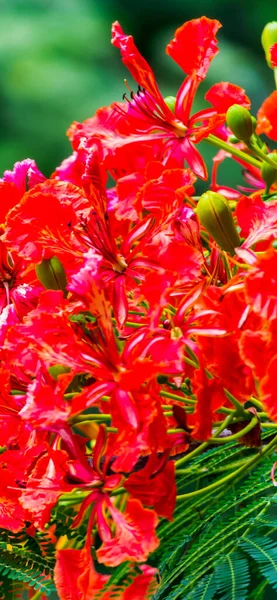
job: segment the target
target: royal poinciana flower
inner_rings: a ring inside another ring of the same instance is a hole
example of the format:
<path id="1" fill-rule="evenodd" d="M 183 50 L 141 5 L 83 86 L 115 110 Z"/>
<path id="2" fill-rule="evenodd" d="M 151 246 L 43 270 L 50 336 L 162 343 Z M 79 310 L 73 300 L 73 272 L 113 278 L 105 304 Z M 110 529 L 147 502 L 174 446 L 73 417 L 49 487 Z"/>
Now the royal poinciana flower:
<path id="1" fill-rule="evenodd" d="M 115 594 L 123 600 L 145 600 L 158 586 L 156 569 L 145 563 L 159 545 L 159 530 L 171 534 L 170 523 L 159 525 L 160 518 L 173 521 L 176 502 L 202 495 L 201 477 L 209 478 L 209 453 L 206 472 L 198 474 L 193 445 L 205 442 L 195 449 L 197 455 L 210 444 L 224 444 L 230 438 L 253 447 L 260 445 L 263 422 L 267 428 L 277 419 L 276 385 L 277 345 L 277 207 L 275 155 L 259 136 L 261 132 L 276 140 L 277 91 L 272 93 L 259 110 L 256 131 L 248 109 L 251 104 L 243 89 L 227 82 L 215 84 L 204 96 L 211 106 L 193 115 L 192 106 L 196 92 L 218 50 L 216 35 L 221 23 L 203 16 L 181 26 L 165 50 L 187 75 L 175 97 L 164 99 L 149 65 L 117 22 L 113 26 L 112 41 L 139 88 L 123 101 L 99 109 L 93 117 L 70 127 L 69 135 L 74 151 L 46 180 L 31 159 L 16 163 L 0 180 L 0 528 L 11 534 L 11 549 L 19 542 L 20 557 L 36 544 L 44 561 L 49 535 L 56 560 L 53 578 L 60 600 L 110 600 Z M 195 145 L 212 134 L 209 139 L 219 150 L 211 174 L 211 191 L 198 198 L 198 178 L 207 179 L 206 163 Z M 241 165 L 249 188 L 217 181 L 218 167 L 227 157 Z M 229 107 L 236 115 L 244 116 L 253 131 L 248 144 L 234 139 L 225 122 Z M 119 591 L 111 569 L 130 569 L 127 588 Z M 232 472 L 211 483 L 222 491 Z M 269 52 L 270 66 L 276 69 L 276 43 Z M 245 461 L 234 477 L 246 470 Z M 230 234 L 235 243 L 225 247 Z M 189 480 L 188 496 L 182 492 Z M 197 486 L 193 490 L 194 472 L 197 476 Z M 265 446 L 255 462 L 268 450 Z"/>
<path id="2" fill-rule="evenodd" d="M 132 94 L 128 104 L 128 109 L 126 117 L 130 128 L 130 134 L 147 132 L 150 139 L 159 140 L 162 147 L 163 160 L 168 163 L 172 162 L 181 166 L 185 160 L 197 176 L 206 179 L 207 173 L 205 164 L 194 144 L 200 141 L 225 121 L 225 115 L 229 107 L 235 103 L 240 103 L 246 107 L 250 107 L 250 102 L 242 89 L 234 85 L 227 83 L 215 84 L 207 93 L 205 98 L 212 104 L 213 108 L 206 109 L 190 116 L 192 105 L 198 86 L 205 77 L 211 61 L 218 52 L 216 34 L 221 25 L 218 21 L 203 17 L 186 23 L 175 32 L 175 37 L 167 46 L 166 51 L 170 56 L 181 68 L 187 76 L 177 93 L 174 106 L 170 106 L 163 98 L 157 85 L 153 71 L 135 46 L 132 36 L 126 36 L 118 22 L 113 24 L 112 44 L 120 49 L 123 61 L 139 86 L 138 93 Z"/>
<path id="3" fill-rule="evenodd" d="M 212 59 L 218 53 L 216 34 L 221 25 L 218 21 L 203 17 L 186 23 L 176 31 L 174 39 L 168 44 L 166 50 L 173 60 L 180 66 L 187 76 L 177 93 L 175 101 L 166 102 L 159 89 L 153 71 L 134 44 L 132 36 L 125 35 L 119 23 L 114 23 L 112 30 L 112 44 L 120 49 L 122 59 L 139 87 L 137 93 L 131 92 L 131 96 L 126 105 L 119 103 L 97 112 L 96 116 L 82 124 L 74 123 L 68 132 L 75 151 L 83 147 L 84 143 L 89 147 L 94 138 L 101 141 L 106 166 L 114 176 L 124 164 L 129 173 L 134 170 L 134 162 L 144 161 L 139 152 L 139 148 L 145 147 L 144 156 L 148 154 L 150 146 L 155 158 L 161 160 L 168 165 L 182 167 L 185 161 L 198 177 L 207 178 L 206 166 L 195 145 L 224 123 L 227 110 L 232 104 L 237 103 L 249 108 L 250 102 L 243 89 L 233 84 L 225 82 L 213 85 L 204 98 L 213 106 L 190 116 L 193 101 L 198 87 L 205 77 Z"/>

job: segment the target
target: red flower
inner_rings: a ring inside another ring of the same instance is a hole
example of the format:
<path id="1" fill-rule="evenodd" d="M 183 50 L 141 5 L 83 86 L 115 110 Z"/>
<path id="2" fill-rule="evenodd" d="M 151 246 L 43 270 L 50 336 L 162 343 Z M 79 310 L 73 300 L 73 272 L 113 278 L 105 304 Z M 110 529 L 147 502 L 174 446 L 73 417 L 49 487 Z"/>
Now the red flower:
<path id="1" fill-rule="evenodd" d="M 277 91 L 274 91 L 263 103 L 259 110 L 257 114 L 258 122 L 256 132 L 259 135 L 265 133 L 271 140 L 277 141 Z"/>
<path id="2" fill-rule="evenodd" d="M 217 84 L 208 92 L 206 99 L 213 104 L 214 108 L 201 111 L 190 118 L 190 113 L 194 97 L 199 84 L 206 74 L 210 63 L 218 51 L 217 46 L 216 33 L 221 25 L 218 21 L 202 17 L 186 23 L 176 31 L 175 37 L 167 46 L 167 53 L 178 63 L 188 76 L 177 93 L 175 109 L 170 109 L 163 98 L 157 85 L 153 71 L 134 45 L 132 36 L 126 36 L 118 22 L 114 23 L 112 30 L 112 43 L 121 50 L 122 59 L 139 86 L 137 94 L 132 93 L 129 101 L 126 119 L 129 126 L 129 135 L 140 134 L 147 131 L 149 139 L 160 142 L 164 162 L 172 161 L 181 167 L 184 159 L 197 176 L 207 179 L 206 167 L 201 156 L 193 144 L 198 142 L 224 122 L 227 109 L 234 103 L 239 103 L 249 108 L 249 100 L 242 89 L 229 83 Z M 119 112 L 122 107 L 118 106 Z"/>

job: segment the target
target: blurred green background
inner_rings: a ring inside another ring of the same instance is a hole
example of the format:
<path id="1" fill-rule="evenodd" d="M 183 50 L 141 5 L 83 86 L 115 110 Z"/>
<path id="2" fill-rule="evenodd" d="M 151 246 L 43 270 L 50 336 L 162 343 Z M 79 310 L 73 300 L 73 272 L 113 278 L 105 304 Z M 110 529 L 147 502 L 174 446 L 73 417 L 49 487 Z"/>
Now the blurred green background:
<path id="1" fill-rule="evenodd" d="M 174 30 L 186 20 L 204 15 L 218 19 L 224 24 L 219 33 L 220 53 L 213 62 L 205 83 L 200 87 L 196 109 L 206 106 L 201 99 L 208 88 L 215 82 L 228 80 L 244 87 L 252 100 L 253 111 L 257 110 L 263 100 L 274 88 L 272 72 L 267 68 L 260 43 L 260 34 L 265 23 L 275 18 L 272 0 L 253 2 L 234 0 L 141 0 L 27 0 L 0 0 L 0 123 L 0 173 L 11 168 L 15 161 L 28 157 L 34 158 L 45 175 L 49 175 L 71 151 L 65 133 L 73 120 L 81 121 L 92 115 L 97 108 L 122 98 L 125 88 L 123 80 L 126 75 L 131 86 L 132 81 L 120 60 L 119 51 L 110 45 L 110 27 L 112 22 L 118 18 L 126 32 L 133 34 L 137 44 L 154 69 L 164 95 L 174 95 L 182 80 L 182 72 L 164 52 L 165 45 L 173 36 Z M 236 165 L 231 166 L 229 161 L 221 173 L 225 183 L 231 184 Z M 212 150 L 205 147 L 205 156 L 209 163 Z"/>

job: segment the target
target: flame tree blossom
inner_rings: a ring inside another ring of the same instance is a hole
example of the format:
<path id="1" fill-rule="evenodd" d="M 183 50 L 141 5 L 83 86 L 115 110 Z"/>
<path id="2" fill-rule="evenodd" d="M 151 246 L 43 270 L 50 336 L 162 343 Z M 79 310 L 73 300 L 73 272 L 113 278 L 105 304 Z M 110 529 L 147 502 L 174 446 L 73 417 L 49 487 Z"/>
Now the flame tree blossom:
<path id="1" fill-rule="evenodd" d="M 204 96 L 210 106 L 194 114 L 192 108 L 195 95 L 219 49 L 216 36 L 222 24 L 204 16 L 181 25 L 165 49 L 186 75 L 175 97 L 164 98 L 150 66 L 117 21 L 112 25 L 112 41 L 139 89 L 124 95 L 125 100 L 100 109 L 83 123 L 74 122 L 68 131 L 73 153 L 46 179 L 31 158 L 18 162 L 0 179 L 0 446 L 0 527 L 11 537 L 11 547 L 23 534 L 33 538 L 44 558 L 43 536 L 50 538 L 55 555 L 53 578 L 60 600 L 109 600 L 118 590 L 112 577 L 113 569 L 128 562 L 129 578 L 121 600 L 145 600 L 158 586 L 157 569 L 147 563 L 159 546 L 160 519 L 173 522 L 176 502 L 181 500 L 179 475 L 192 452 L 227 441 L 230 436 L 251 448 L 260 445 L 262 424 L 275 426 L 277 419 L 276 385 L 277 341 L 277 176 L 275 152 L 270 149 L 271 140 L 277 140 L 277 91 L 264 100 L 255 120 L 249 113 L 250 101 L 243 89 L 230 82 L 217 82 Z M 219 167 L 224 160 L 234 160 L 242 167 L 247 188 L 234 184 L 232 188 L 218 181 Z M 198 179 L 208 180 L 207 168 L 197 146 L 202 139 L 216 147 L 210 181 L 199 205 Z M 269 49 L 270 66 L 276 69 L 276 42 Z M 231 108 L 237 139 L 227 124 Z M 39 576 L 50 583 L 51 577 L 45 570 Z M 221 486 L 238 471 L 215 484 Z M 249 139 L 242 134 L 250 130 Z"/>

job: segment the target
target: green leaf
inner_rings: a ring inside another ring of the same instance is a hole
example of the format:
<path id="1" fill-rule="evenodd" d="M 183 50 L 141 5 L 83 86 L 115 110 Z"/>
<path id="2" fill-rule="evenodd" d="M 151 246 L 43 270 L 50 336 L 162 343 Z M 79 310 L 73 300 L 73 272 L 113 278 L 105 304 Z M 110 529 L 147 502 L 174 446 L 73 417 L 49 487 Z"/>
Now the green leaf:
<path id="1" fill-rule="evenodd" d="M 258 537 L 253 534 L 246 538 L 242 539 L 239 546 L 257 562 L 257 567 L 265 578 L 266 578 L 273 588 L 275 590 L 277 590 L 277 544 L 270 539 Z"/>
<path id="2" fill-rule="evenodd" d="M 222 560 L 217 562 L 215 569 L 215 575 L 217 584 L 217 588 L 220 593 L 221 600 L 245 600 L 247 595 L 250 579 L 249 567 L 247 559 L 237 550 L 226 555 Z"/>

